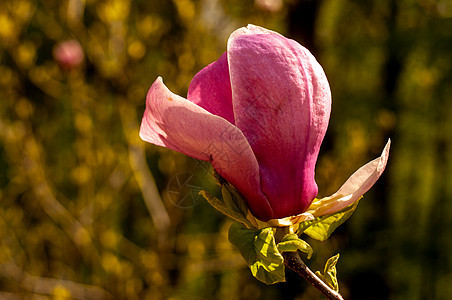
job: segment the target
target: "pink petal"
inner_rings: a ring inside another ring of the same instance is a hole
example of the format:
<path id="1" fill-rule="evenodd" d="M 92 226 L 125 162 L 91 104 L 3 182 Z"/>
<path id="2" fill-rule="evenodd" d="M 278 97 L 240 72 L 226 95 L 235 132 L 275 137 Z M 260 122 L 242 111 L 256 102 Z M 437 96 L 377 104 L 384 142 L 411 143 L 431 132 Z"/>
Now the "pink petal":
<path id="1" fill-rule="evenodd" d="M 220 58 L 197 73 L 191 82 L 189 87 L 187 99 L 196 104 L 202 107 L 214 115 L 220 116 L 234 124 L 234 116 L 232 106 L 232 96 L 226 52 Z"/>
<path id="2" fill-rule="evenodd" d="M 385 169 L 389 155 L 390 145 L 390 141 L 389 139 L 380 157 L 370 162 L 363 166 L 354 173 L 349 178 L 336 193 L 328 197 L 323 198 L 316 201 L 309 208 L 307 212 L 311 213 L 316 217 L 337 212 L 348 206 L 357 200 L 374 185 Z"/>
<path id="3" fill-rule="evenodd" d="M 309 51 L 294 41 L 275 33 L 256 26 L 248 26 L 233 33 L 228 42 L 228 59 L 232 90 L 232 96 L 236 126 L 244 133 L 254 152 L 259 164 L 263 192 L 269 200 L 274 213 L 274 218 L 282 218 L 303 213 L 311 203 L 317 194 L 317 186 L 314 179 L 314 169 L 320 146 L 327 128 L 331 103 L 331 97 L 328 83 L 323 70 Z"/>
<path id="4" fill-rule="evenodd" d="M 143 140 L 160 146 L 164 146 L 200 160 L 210 161 L 219 174 L 240 190 L 244 197 L 250 202 L 260 204 L 252 206 L 252 213 L 264 219 L 272 218 L 272 209 L 261 191 L 260 186 L 257 161 L 249 145 L 241 131 L 229 122 L 221 117 L 214 115 L 197 105 L 171 92 L 163 83 L 160 76 L 152 85 L 147 95 L 145 111 L 140 130 L 140 136 Z"/>

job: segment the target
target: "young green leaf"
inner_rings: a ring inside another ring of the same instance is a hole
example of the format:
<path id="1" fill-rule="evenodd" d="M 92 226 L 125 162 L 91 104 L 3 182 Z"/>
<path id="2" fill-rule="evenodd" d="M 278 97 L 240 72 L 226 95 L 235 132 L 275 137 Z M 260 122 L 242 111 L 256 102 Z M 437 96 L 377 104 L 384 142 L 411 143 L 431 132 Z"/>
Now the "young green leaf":
<path id="1" fill-rule="evenodd" d="M 340 211 L 330 215 L 327 215 L 316 218 L 313 220 L 300 223 L 298 232 L 300 233 L 304 232 L 312 238 L 321 241 L 327 240 L 334 230 L 348 219 L 353 213 L 358 205 L 359 201 L 357 201 Z"/>
<path id="2" fill-rule="evenodd" d="M 308 243 L 303 240 L 302 240 L 295 234 L 286 234 L 283 238 L 281 242 L 277 244 L 277 248 L 280 253 L 287 252 L 293 252 L 299 250 L 307 254 L 307 258 L 310 259 L 313 253 L 313 249 L 312 248 Z"/>
<path id="3" fill-rule="evenodd" d="M 255 278 L 267 284 L 271 284 L 285 281 L 284 262 L 282 255 L 278 251 L 275 241 L 272 228 L 266 228 L 259 230 L 249 229 L 239 223 L 233 223 L 229 230 L 229 240 L 239 251 L 245 260 Z"/>
<path id="4" fill-rule="evenodd" d="M 317 271 L 316 270 L 315 275 L 321 279 L 321 280 L 325 282 L 325 278 L 324 277 L 321 273 L 320 271 Z"/>
<path id="5" fill-rule="evenodd" d="M 337 278 L 337 274 L 336 265 L 338 261 L 339 257 L 339 253 L 327 260 L 324 270 L 323 279 L 325 283 L 326 283 L 338 293 L 339 289 Z"/>

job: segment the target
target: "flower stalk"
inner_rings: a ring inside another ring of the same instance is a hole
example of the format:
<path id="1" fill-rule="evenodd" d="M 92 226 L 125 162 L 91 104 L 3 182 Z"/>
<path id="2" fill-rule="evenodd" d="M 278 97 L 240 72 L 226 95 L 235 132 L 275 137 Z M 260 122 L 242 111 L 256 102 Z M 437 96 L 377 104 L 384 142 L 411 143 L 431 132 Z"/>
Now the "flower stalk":
<path id="1" fill-rule="evenodd" d="M 336 300 L 344 300 L 340 293 L 336 291 L 328 285 L 321 279 L 311 270 L 308 267 L 303 261 L 300 256 L 298 251 L 291 252 L 283 252 L 282 255 L 284 259 L 284 265 L 292 270 L 305 279 L 324 295 L 329 299 Z M 290 232 L 290 227 L 277 227 L 275 233 L 275 239 L 278 244 L 283 237 Z"/>

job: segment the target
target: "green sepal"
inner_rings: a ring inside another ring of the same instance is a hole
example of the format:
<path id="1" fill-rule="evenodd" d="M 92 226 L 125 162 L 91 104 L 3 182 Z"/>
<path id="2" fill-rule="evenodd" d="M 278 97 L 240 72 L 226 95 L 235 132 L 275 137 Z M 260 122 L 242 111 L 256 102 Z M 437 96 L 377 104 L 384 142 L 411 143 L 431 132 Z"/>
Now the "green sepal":
<path id="1" fill-rule="evenodd" d="M 307 258 L 310 259 L 313 253 L 313 249 L 312 248 L 306 241 L 302 240 L 295 234 L 286 234 L 281 241 L 281 242 L 277 244 L 277 248 L 280 253 L 287 252 L 294 252 L 298 250 L 307 254 Z"/>
<path id="2" fill-rule="evenodd" d="M 249 228 L 255 228 L 252 224 L 247 218 L 248 212 L 248 208 L 245 201 L 243 197 L 237 189 L 229 183 L 220 175 L 213 169 L 213 174 L 216 184 L 221 187 L 222 198 L 221 200 L 213 196 L 208 192 L 203 190 L 199 192 L 208 202 L 211 205 L 216 209 L 227 216 L 243 224 Z"/>
<path id="3" fill-rule="evenodd" d="M 333 231 L 350 217 L 356 209 L 359 202 L 359 199 L 352 204 L 340 211 L 335 213 L 318 217 L 313 220 L 307 221 L 300 223 L 298 231 L 298 234 L 305 233 L 312 238 L 320 241 L 324 241 L 329 238 Z"/>
<path id="4" fill-rule="evenodd" d="M 246 218 L 247 212 L 248 214 L 248 209 L 246 204 L 243 198 L 237 190 L 232 185 L 228 184 L 224 184 L 222 187 L 222 194 L 223 200 L 228 208 L 240 214 Z"/>
<path id="5" fill-rule="evenodd" d="M 250 221 L 246 218 L 246 214 L 243 210 L 244 206 L 246 210 L 246 206 L 243 199 L 229 192 L 228 189 L 223 186 L 222 191 L 223 196 L 221 200 L 215 197 L 208 192 L 203 190 L 199 192 L 207 201 L 211 205 L 216 209 L 227 216 L 243 224 L 249 228 L 254 228 Z"/>
<path id="6" fill-rule="evenodd" d="M 266 228 L 259 230 L 249 229 L 239 223 L 233 223 L 229 229 L 229 240 L 239 251 L 245 260 L 251 271 L 253 276 L 262 282 L 268 284 L 272 284 L 285 281 L 285 273 L 284 260 L 276 245 L 272 228 Z"/>
<path id="7" fill-rule="evenodd" d="M 323 276 L 318 270 L 315 274 L 334 290 L 337 292 L 339 291 L 339 287 L 337 279 L 337 272 L 336 265 L 338 261 L 339 257 L 339 254 L 336 255 L 328 259 L 325 265 L 324 272 Z"/>

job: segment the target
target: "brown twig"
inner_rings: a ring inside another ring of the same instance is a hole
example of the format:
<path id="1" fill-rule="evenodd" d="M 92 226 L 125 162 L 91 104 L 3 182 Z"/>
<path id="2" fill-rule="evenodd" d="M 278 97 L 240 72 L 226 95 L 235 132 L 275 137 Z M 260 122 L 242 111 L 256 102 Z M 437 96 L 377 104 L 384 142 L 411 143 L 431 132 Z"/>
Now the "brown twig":
<path id="1" fill-rule="evenodd" d="M 329 299 L 338 300 L 344 300 L 342 296 L 337 292 L 330 287 L 323 281 L 312 272 L 301 259 L 298 252 L 283 252 L 284 262 L 286 266 L 294 271 L 305 279 L 313 285 L 317 289 Z"/>
<path id="2" fill-rule="evenodd" d="M 150 215 L 159 234 L 159 243 L 164 243 L 167 241 L 166 237 L 170 224 L 170 218 L 166 209 L 162 201 L 153 176 L 147 165 L 145 154 L 144 143 L 138 138 L 138 124 L 137 124 L 134 110 L 128 105 L 126 101 L 121 101 L 119 109 L 123 127 L 129 146 L 129 153 L 130 165 L 141 190 L 144 201 Z"/>

